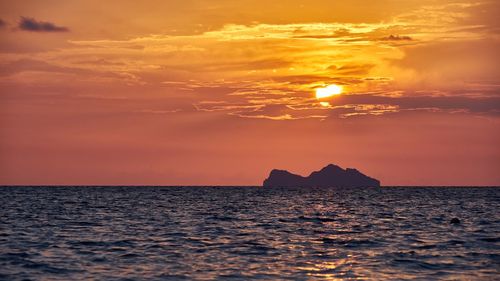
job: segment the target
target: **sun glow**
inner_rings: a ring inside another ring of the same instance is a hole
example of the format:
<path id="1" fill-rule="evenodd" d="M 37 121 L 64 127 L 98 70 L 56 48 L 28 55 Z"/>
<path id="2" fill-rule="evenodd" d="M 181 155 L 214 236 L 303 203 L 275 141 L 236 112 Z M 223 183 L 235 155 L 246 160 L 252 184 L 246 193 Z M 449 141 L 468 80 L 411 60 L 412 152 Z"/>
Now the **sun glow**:
<path id="1" fill-rule="evenodd" d="M 335 95 L 339 95 L 341 94 L 343 89 L 342 86 L 336 85 L 337 84 L 333 84 L 326 87 L 316 89 L 316 98 L 319 99 L 320 99 L 333 96 Z"/>

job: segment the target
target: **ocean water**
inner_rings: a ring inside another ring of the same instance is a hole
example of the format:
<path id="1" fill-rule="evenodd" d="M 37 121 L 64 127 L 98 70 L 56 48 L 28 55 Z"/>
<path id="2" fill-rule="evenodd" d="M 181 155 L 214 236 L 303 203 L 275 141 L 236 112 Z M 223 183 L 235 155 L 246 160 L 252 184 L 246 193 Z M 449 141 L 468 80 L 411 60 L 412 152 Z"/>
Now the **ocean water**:
<path id="1" fill-rule="evenodd" d="M 253 280 L 257 279 L 278 280 L 368 279 L 387 280 L 416 279 L 426 280 L 433 279 L 500 280 L 500 188 L 379 188 L 363 189 L 220 187 L 0 187 L 0 280 L 69 280 L 86 279 L 109 280 Z M 453 217 L 459 218 L 461 224 L 449 224 Z"/>

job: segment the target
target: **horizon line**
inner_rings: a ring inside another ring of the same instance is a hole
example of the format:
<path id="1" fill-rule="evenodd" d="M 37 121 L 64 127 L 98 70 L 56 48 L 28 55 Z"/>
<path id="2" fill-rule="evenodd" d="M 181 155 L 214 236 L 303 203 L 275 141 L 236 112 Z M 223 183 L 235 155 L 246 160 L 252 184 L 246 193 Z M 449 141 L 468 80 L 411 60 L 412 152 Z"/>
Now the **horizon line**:
<path id="1" fill-rule="evenodd" d="M 265 187 L 261 185 L 131 185 L 127 184 L 121 185 L 94 185 L 96 184 L 88 185 L 82 185 L 78 184 L 74 185 L 67 184 L 31 185 L 33 184 L 27 185 L 18 184 L 12 185 L 4 185 L 0 184 L 0 188 L 7 187 L 223 187 L 262 188 L 274 188 L 278 187 L 285 188 L 319 188 L 317 187 L 303 187 L 299 186 L 293 187 L 283 187 L 279 186 L 273 187 Z M 436 187 L 451 188 L 455 187 L 458 188 L 500 188 L 500 185 L 384 185 L 386 186 L 372 187 L 318 187 L 321 188 L 347 188 L 351 189 L 368 188 L 414 188 L 416 187 L 421 188 L 429 187 L 430 188 L 438 188 Z"/>

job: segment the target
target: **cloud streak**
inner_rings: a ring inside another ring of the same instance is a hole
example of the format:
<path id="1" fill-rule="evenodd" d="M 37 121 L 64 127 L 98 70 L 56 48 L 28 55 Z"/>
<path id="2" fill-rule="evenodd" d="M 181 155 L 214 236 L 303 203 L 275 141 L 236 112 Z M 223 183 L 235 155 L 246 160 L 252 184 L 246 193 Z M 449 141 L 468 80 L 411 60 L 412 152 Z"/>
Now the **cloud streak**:
<path id="1" fill-rule="evenodd" d="M 493 78 L 485 82 L 479 79 L 485 76 L 484 69 L 497 74 L 494 67 L 487 68 L 490 59 L 478 64 L 477 54 L 466 67 L 449 67 L 457 57 L 466 58 L 472 47 L 478 49 L 489 36 L 463 21 L 469 6 L 445 5 L 441 7 L 430 6 L 395 17 L 390 20 L 372 23 L 283 23 L 229 24 L 203 32 L 181 35 L 156 34 L 126 39 L 72 40 L 66 48 L 5 61 L 0 76 L 9 83 L 43 83 L 56 87 L 61 80 L 56 77 L 72 74 L 74 83 L 107 87 L 122 80 L 124 84 L 167 93 L 184 93 L 191 98 L 189 102 L 199 114 L 213 112 L 246 118 L 262 118 L 276 120 L 291 120 L 308 118 L 345 117 L 364 115 L 381 115 L 409 110 L 424 110 L 428 109 L 476 114 L 497 114 L 480 101 L 452 99 L 450 96 L 470 94 L 474 89 L 490 87 L 490 91 L 474 92 L 475 97 L 497 96 L 498 85 Z M 314 89 L 336 83 L 344 87 L 345 95 L 322 103 L 314 98 Z M 42 32 L 61 32 L 69 29 L 48 22 L 43 22 L 30 18 L 22 18 L 26 30 Z M 423 10 L 432 15 L 430 20 L 423 20 L 420 15 Z M 442 94 L 442 101 L 432 96 L 436 93 Z M 480 52 L 487 58 L 493 56 L 488 52 Z M 471 76 L 472 71 L 477 69 L 477 75 Z M 475 79 L 474 85 L 467 78 Z"/>
<path id="2" fill-rule="evenodd" d="M 392 35 L 392 34 L 386 37 L 381 38 L 382 41 L 409 41 L 413 40 L 410 36 L 396 35 Z"/>
<path id="3" fill-rule="evenodd" d="M 201 0 L 129 1 L 75 0 L 69 5 L 34 5 L 32 1 L 10 2 L 0 16 L 7 24 L 0 32 L 0 120 L 2 135 L 0 139 L 0 181 L 5 184 L 257 184 L 266 170 L 285 164 L 298 171 L 330 161 L 356 166 L 361 163 L 391 184 L 499 184 L 500 81 L 498 1 L 484 0 L 469 1 L 463 0 L 354 1 L 298 0 L 205 1 Z M 319 100 L 315 98 L 315 90 L 331 84 L 343 85 L 344 94 Z M 24 29 L 19 25 L 19 15 L 33 16 L 23 19 Z"/>

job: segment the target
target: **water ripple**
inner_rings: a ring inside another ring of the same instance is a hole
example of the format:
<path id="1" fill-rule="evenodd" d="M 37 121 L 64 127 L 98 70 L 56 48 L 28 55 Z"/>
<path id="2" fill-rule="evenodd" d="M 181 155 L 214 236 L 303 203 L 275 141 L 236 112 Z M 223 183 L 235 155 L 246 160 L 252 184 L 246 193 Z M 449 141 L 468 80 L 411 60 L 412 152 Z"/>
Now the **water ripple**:
<path id="1" fill-rule="evenodd" d="M 46 279 L 55 280 L 97 279 L 102 280 L 135 280 L 139 279 L 162 280 L 261 280 L 380 279 L 386 280 L 417 279 L 494 279 L 500 276 L 500 241 L 499 188 L 398 188 L 364 189 L 236 188 L 168 187 L 0 187 L 0 280 Z M 450 224 L 451 218 L 460 219 L 460 224 Z"/>

